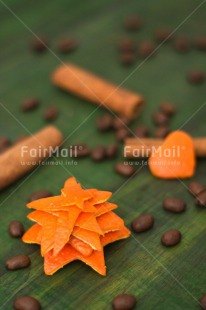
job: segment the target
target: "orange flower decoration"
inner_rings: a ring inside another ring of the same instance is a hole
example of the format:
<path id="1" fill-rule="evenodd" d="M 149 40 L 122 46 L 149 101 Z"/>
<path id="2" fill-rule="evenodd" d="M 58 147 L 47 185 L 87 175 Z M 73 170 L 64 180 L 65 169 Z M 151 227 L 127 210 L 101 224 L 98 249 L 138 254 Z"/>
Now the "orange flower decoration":
<path id="1" fill-rule="evenodd" d="M 111 210 L 117 209 L 117 205 L 107 201 L 113 193 L 94 189 L 85 190 L 76 182 L 75 178 L 69 178 L 65 183 L 64 187 L 61 192 L 61 195 L 37 200 L 32 202 L 27 205 L 28 208 L 37 209 L 28 215 L 28 218 L 36 223 L 25 233 L 22 239 L 27 243 L 36 243 L 41 245 L 41 254 L 44 258 L 44 270 L 47 275 L 51 275 L 61 268 L 65 265 L 75 260 L 81 260 L 102 275 L 106 275 L 106 269 L 104 257 L 103 247 L 112 242 L 129 237 L 130 231 L 124 225 L 124 221 Z"/>

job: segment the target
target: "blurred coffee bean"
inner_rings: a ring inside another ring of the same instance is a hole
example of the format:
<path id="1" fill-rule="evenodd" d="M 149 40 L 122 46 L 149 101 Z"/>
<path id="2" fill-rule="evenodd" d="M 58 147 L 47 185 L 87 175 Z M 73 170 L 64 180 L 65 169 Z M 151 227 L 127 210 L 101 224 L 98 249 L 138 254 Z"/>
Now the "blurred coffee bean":
<path id="1" fill-rule="evenodd" d="M 0 136 L 0 154 L 4 153 L 11 145 L 11 141 L 5 137 L 4 136 Z"/>
<path id="2" fill-rule="evenodd" d="M 112 129 L 113 125 L 113 117 L 110 115 L 108 114 L 106 114 L 102 116 L 97 119 L 97 126 L 98 130 L 104 132 L 109 130 Z"/>
<path id="3" fill-rule="evenodd" d="M 47 107 L 47 108 L 44 112 L 44 119 L 47 121 L 52 121 L 56 120 L 59 114 L 59 112 L 58 108 L 54 106 L 49 106 L 51 107 Z"/>
<path id="4" fill-rule="evenodd" d="M 200 305 L 202 309 L 206 310 L 206 294 L 205 294 L 201 297 L 200 301 Z"/>
<path id="5" fill-rule="evenodd" d="M 120 294 L 114 298 L 112 302 L 112 306 L 114 310 L 131 310 L 135 308 L 137 302 L 136 298 L 132 295 L 126 294 Z"/>
<path id="6" fill-rule="evenodd" d="M 129 52 L 129 51 L 127 52 L 122 52 L 120 55 L 120 62 L 124 65 L 129 66 L 127 65 L 132 65 L 135 61 L 136 60 L 136 56 L 134 52 Z"/>
<path id="7" fill-rule="evenodd" d="M 110 159 L 118 157 L 117 156 L 118 152 L 118 148 L 116 144 L 112 144 L 106 147 L 106 157 Z"/>
<path id="8" fill-rule="evenodd" d="M 39 53 L 45 52 L 48 49 L 49 43 L 48 39 L 44 37 L 38 37 L 40 38 L 36 38 L 32 41 L 31 46 L 31 48 L 34 52 Z"/>
<path id="9" fill-rule="evenodd" d="M 25 229 L 24 231 L 24 227 L 22 223 L 16 220 L 15 220 L 11 222 L 10 222 L 8 230 L 9 230 L 9 233 L 11 237 L 15 238 L 19 238 L 23 236 Z"/>
<path id="10" fill-rule="evenodd" d="M 101 161 L 105 159 L 106 157 L 106 148 L 103 146 L 98 146 L 96 147 L 91 151 L 90 156 L 92 160 L 97 161 Z"/>
<path id="11" fill-rule="evenodd" d="M 126 30 L 133 31 L 139 30 L 142 26 L 142 21 L 140 17 L 133 15 L 135 16 L 128 16 L 125 18 L 124 25 L 126 29 Z"/>
<path id="12" fill-rule="evenodd" d="M 8 259 L 5 263 L 5 265 L 8 270 L 16 270 L 28 267 L 29 266 L 31 262 L 29 257 L 26 255 L 19 255 Z"/>
<path id="13" fill-rule="evenodd" d="M 205 79 L 205 75 L 203 71 L 199 70 L 194 70 L 190 72 L 189 72 L 187 76 L 187 80 L 192 84 L 201 84 L 203 83 Z"/>
<path id="14" fill-rule="evenodd" d="M 168 116 L 169 116 L 169 117 L 174 115 L 176 112 L 176 108 L 172 103 L 168 102 L 163 102 L 162 104 L 161 102 L 159 109 L 160 107 L 160 111 L 164 113 Z"/>
<path id="15" fill-rule="evenodd" d="M 135 135 L 136 137 L 143 138 L 148 137 L 149 133 L 149 132 L 148 128 L 144 125 L 138 125 L 134 130 Z"/>
<path id="16" fill-rule="evenodd" d="M 32 194 L 31 195 L 28 199 L 28 202 L 30 202 L 40 199 L 49 197 L 53 196 L 51 192 L 47 190 L 40 190 L 36 192 L 35 192 Z"/>
<path id="17" fill-rule="evenodd" d="M 117 173 L 123 176 L 128 177 L 132 176 L 135 172 L 135 168 L 133 166 L 125 164 L 124 162 L 119 162 L 115 164 L 114 168 L 116 173 Z"/>
<path id="18" fill-rule="evenodd" d="M 133 40 L 129 38 L 123 38 L 119 41 L 118 45 L 118 49 L 119 47 L 120 52 L 124 53 L 125 52 L 135 52 L 135 44 Z"/>
<path id="19" fill-rule="evenodd" d="M 146 42 L 141 42 L 138 48 L 138 54 L 141 58 L 145 58 L 149 56 L 153 56 L 155 51 L 155 45 L 154 43 L 149 41 L 144 41 Z"/>
<path id="20" fill-rule="evenodd" d="M 31 111 L 35 109 L 39 106 L 40 103 L 38 99 L 34 97 L 30 97 L 32 98 L 28 98 L 22 102 L 21 108 L 23 112 L 26 112 Z"/>
<path id="21" fill-rule="evenodd" d="M 160 28 L 155 31 L 155 40 L 159 43 L 165 42 L 163 43 L 165 43 L 172 40 L 173 39 L 173 35 L 171 35 L 171 30 L 165 27 L 166 28 Z"/>
<path id="22" fill-rule="evenodd" d="M 169 247 L 177 245 L 181 240 L 182 236 L 180 231 L 178 230 L 167 230 L 169 231 L 165 232 L 161 239 L 161 242 L 164 246 Z"/>
<path id="23" fill-rule="evenodd" d="M 130 136 L 130 133 L 128 129 L 126 128 L 121 128 L 117 130 L 115 136 L 118 141 L 123 142 L 125 139 L 126 138 Z"/>
<path id="24" fill-rule="evenodd" d="M 166 126 L 160 126 L 162 127 L 157 127 L 154 131 L 154 137 L 160 139 L 164 139 L 170 132 L 170 128 Z"/>
<path id="25" fill-rule="evenodd" d="M 88 156 L 90 153 L 90 152 L 89 148 L 87 144 L 84 143 L 82 144 L 71 145 L 69 149 L 69 154 L 71 157 L 75 157 L 80 158 Z"/>
<path id="26" fill-rule="evenodd" d="M 13 308 L 16 310 L 41 310 L 41 306 L 39 302 L 35 298 L 28 296 L 21 296 L 16 298 L 13 304 Z"/>
<path id="27" fill-rule="evenodd" d="M 24 141 L 28 138 L 30 137 L 27 135 L 22 135 L 18 137 L 15 141 L 16 145 L 18 143 L 20 143 Z"/>
<path id="28" fill-rule="evenodd" d="M 196 196 L 201 192 L 205 190 L 206 190 L 206 186 L 203 186 L 205 185 L 198 183 L 200 182 L 191 182 L 188 187 L 188 188 L 190 192 L 191 193 Z"/>
<path id="29" fill-rule="evenodd" d="M 202 51 L 206 51 L 206 36 L 200 36 L 196 38 L 194 42 L 194 46 L 199 50 Z"/>
<path id="30" fill-rule="evenodd" d="M 200 192 L 196 195 L 196 204 L 203 207 L 206 207 L 206 190 L 204 190 Z"/>
<path id="31" fill-rule="evenodd" d="M 134 231 L 139 233 L 144 232 L 152 228 L 154 224 L 154 217 L 152 215 L 148 214 L 144 214 L 134 219 L 132 223 L 132 228 Z"/>
<path id="32" fill-rule="evenodd" d="M 61 53 L 69 53 L 73 51 L 77 48 L 77 44 L 78 45 L 76 40 L 71 38 L 67 38 L 65 39 L 61 39 L 58 44 L 58 51 Z"/>
<path id="33" fill-rule="evenodd" d="M 163 202 L 163 208 L 167 211 L 174 213 L 181 213 L 185 211 L 186 207 L 186 203 L 180 199 L 172 197 L 170 197 L 166 198 Z"/>
<path id="34" fill-rule="evenodd" d="M 113 120 L 113 125 L 112 125 L 115 130 L 117 130 L 121 128 L 127 128 L 125 127 L 129 126 L 130 122 L 130 120 L 124 117 L 118 118 L 120 117 L 115 117 Z"/>
<path id="35" fill-rule="evenodd" d="M 174 47 L 177 52 L 184 53 L 188 52 L 191 49 L 191 45 L 189 41 L 186 37 L 178 37 L 180 38 L 176 38 L 174 42 Z"/>
<path id="36" fill-rule="evenodd" d="M 155 125 L 160 126 L 164 126 L 168 124 L 169 120 L 168 116 L 164 113 L 160 111 L 156 111 L 158 112 L 155 112 L 152 116 L 153 121 Z"/>

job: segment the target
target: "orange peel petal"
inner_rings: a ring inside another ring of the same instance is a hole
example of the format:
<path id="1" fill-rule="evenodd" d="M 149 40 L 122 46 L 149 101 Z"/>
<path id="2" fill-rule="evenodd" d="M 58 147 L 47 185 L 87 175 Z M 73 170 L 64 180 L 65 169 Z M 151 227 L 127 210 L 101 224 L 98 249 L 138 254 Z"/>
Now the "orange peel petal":
<path id="1" fill-rule="evenodd" d="M 130 233 L 129 229 L 128 229 L 126 227 L 122 228 L 122 229 L 118 231 L 114 231 L 107 233 L 103 236 L 100 237 L 100 239 L 103 247 L 104 246 L 105 246 L 116 241 L 127 238 L 129 237 L 131 233 Z"/>
<path id="2" fill-rule="evenodd" d="M 124 226 L 124 221 L 118 216 L 113 212 L 111 211 L 102 215 L 97 218 L 97 222 L 101 228 L 104 234 L 109 232 L 114 231 L 121 230 Z"/>
<path id="3" fill-rule="evenodd" d="M 45 256 L 44 259 L 44 268 L 45 274 L 50 275 L 51 275 L 61 268 L 65 265 L 75 260 L 81 260 L 92 268 L 97 272 L 102 275 L 106 275 L 106 268 L 104 259 L 104 255 L 103 251 L 93 251 L 93 252 L 89 257 L 85 257 L 80 253 L 74 249 L 71 245 L 67 244 L 59 253 L 57 256 L 53 256 L 53 251 L 48 252 Z"/>

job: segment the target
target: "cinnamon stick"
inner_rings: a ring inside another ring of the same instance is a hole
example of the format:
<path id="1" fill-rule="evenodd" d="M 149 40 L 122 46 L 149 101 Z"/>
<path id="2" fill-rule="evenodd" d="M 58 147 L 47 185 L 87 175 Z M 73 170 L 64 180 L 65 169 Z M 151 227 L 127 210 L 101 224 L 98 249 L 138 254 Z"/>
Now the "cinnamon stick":
<path id="1" fill-rule="evenodd" d="M 162 145 L 164 140 L 152 138 L 145 138 L 141 139 L 135 138 L 128 138 L 125 140 L 124 151 L 124 156 L 130 158 L 145 158 L 150 156 L 151 152 L 158 148 Z M 194 143 L 195 153 L 197 157 L 206 157 L 206 138 L 204 137 L 200 137 L 196 138 L 193 138 Z"/>
<path id="2" fill-rule="evenodd" d="M 131 119 L 138 115 L 142 109 L 144 102 L 143 97 L 137 93 L 121 88 L 116 85 L 101 78 L 77 66 L 72 64 L 61 66 L 54 71 L 52 75 L 52 82 L 57 86 L 67 91 L 72 93 L 77 96 L 94 103 L 98 105 L 100 104 L 105 107 L 120 115 Z"/>
<path id="3" fill-rule="evenodd" d="M 62 133 L 54 126 L 48 126 L 43 129 L 32 136 L 22 141 L 10 148 L 1 155 L 0 156 L 0 190 L 1 190 L 7 187 L 30 171 L 39 164 L 45 159 L 51 156 L 56 147 L 60 146 L 63 139 Z"/>

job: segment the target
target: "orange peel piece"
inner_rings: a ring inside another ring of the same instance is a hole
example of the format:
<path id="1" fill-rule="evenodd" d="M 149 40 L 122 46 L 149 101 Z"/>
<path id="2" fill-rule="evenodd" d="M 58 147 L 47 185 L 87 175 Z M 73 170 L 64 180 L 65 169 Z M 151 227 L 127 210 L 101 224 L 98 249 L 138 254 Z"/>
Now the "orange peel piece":
<path id="1" fill-rule="evenodd" d="M 127 238 L 129 237 L 131 233 L 130 233 L 129 229 L 128 229 L 126 227 L 122 228 L 122 229 L 118 231 L 114 231 L 107 233 L 103 236 L 100 237 L 100 239 L 103 247 L 104 246 L 105 246 L 116 241 Z"/>
<path id="2" fill-rule="evenodd" d="M 78 184 L 75 178 L 76 177 L 72 177 L 68 179 L 67 179 L 64 184 L 64 189 L 66 189 L 74 186 Z"/>
<path id="3" fill-rule="evenodd" d="M 97 218 L 97 222 L 101 228 L 104 234 L 109 232 L 114 231 L 121 230 L 124 226 L 124 221 L 118 216 L 113 212 L 111 211 L 102 215 Z"/>
<path id="4" fill-rule="evenodd" d="M 70 207 L 70 211 L 60 211 L 59 214 L 58 218 L 57 223 L 55 234 L 54 245 L 54 255 L 57 255 L 59 252 L 65 245 L 69 240 L 70 237 L 76 221 L 80 213 L 80 212 L 79 208 L 75 207 L 71 208 Z"/>
<path id="5" fill-rule="evenodd" d="M 46 254 L 44 258 L 44 268 L 45 274 L 50 275 L 51 275 L 61 268 L 65 265 L 75 260 L 80 260 L 82 261 L 92 268 L 97 272 L 102 275 L 106 275 L 106 268 L 104 259 L 104 255 L 103 251 L 93 251 L 93 252 L 90 256 L 86 257 L 85 257 L 80 253 L 73 248 L 72 246 L 67 244 L 59 253 L 57 256 L 53 256 L 53 252 L 51 251 Z"/>
<path id="6" fill-rule="evenodd" d="M 22 241 L 26 243 L 31 243 L 40 244 L 41 242 L 41 236 L 42 226 L 37 223 L 35 224 L 28 229 L 24 234 L 22 238 Z"/>
<path id="7" fill-rule="evenodd" d="M 79 252 L 84 256 L 90 256 L 92 254 L 93 250 L 91 246 L 85 243 L 81 240 L 75 237 L 71 236 L 70 241 L 69 239 L 69 244 L 75 249 Z"/>
<path id="8" fill-rule="evenodd" d="M 165 179 L 186 178 L 192 177 L 194 175 L 196 163 L 193 139 L 186 133 L 182 131 L 175 131 L 168 135 L 163 144 L 157 151 L 152 153 L 149 159 L 149 166 L 150 170 L 154 176 Z"/>
<path id="9" fill-rule="evenodd" d="M 117 205 L 109 202 L 105 202 L 100 204 L 99 204 L 94 207 L 96 207 L 96 211 L 95 216 L 97 217 L 102 215 L 117 208 Z"/>
<path id="10" fill-rule="evenodd" d="M 96 189 L 87 189 L 86 191 L 91 194 L 92 198 L 91 197 L 90 201 L 93 205 L 105 202 L 106 201 L 111 197 L 112 193 L 108 191 L 100 191 Z"/>
<path id="11" fill-rule="evenodd" d="M 93 231 L 101 235 L 103 234 L 103 233 L 98 223 L 96 218 L 93 214 L 89 213 L 86 213 L 82 212 L 79 216 L 75 224 L 75 226 L 77 226 L 84 229 L 91 231 Z"/>
<path id="12" fill-rule="evenodd" d="M 76 237 L 84 242 L 88 244 L 95 250 L 100 251 L 102 250 L 102 246 L 100 241 L 100 237 L 98 233 L 91 231 L 83 229 L 78 227 L 74 227 L 74 229 L 72 233 L 72 235 Z"/>
<path id="13" fill-rule="evenodd" d="M 82 209 L 84 208 L 84 202 L 92 198 L 91 194 L 87 191 L 82 189 L 80 185 L 78 183 L 77 185 L 71 188 L 66 188 L 62 189 L 62 194 L 64 195 L 66 199 L 66 204 L 64 204 L 68 206 L 71 205 L 75 205 Z"/>
<path id="14" fill-rule="evenodd" d="M 40 224 L 43 225 L 48 222 L 54 220 L 52 219 L 56 217 L 56 216 L 52 214 L 48 213 L 44 211 L 34 210 L 36 211 L 31 212 L 27 217 L 31 220 Z"/>
<path id="15" fill-rule="evenodd" d="M 58 204 L 62 201 L 62 197 L 60 196 L 52 196 L 54 197 L 41 198 L 43 199 L 36 200 L 29 203 L 27 205 L 28 208 L 31 208 L 44 211 L 44 210 L 48 210 L 52 209 L 55 205 L 60 205 Z"/>
<path id="16" fill-rule="evenodd" d="M 96 213 L 97 211 L 96 205 L 95 207 L 89 200 L 87 201 L 85 201 L 84 204 L 83 212 L 85 212 Z"/>
<path id="17" fill-rule="evenodd" d="M 41 255 L 44 256 L 47 252 L 53 248 L 54 244 L 56 230 L 58 217 L 54 216 L 50 219 L 50 220 L 44 223 L 42 227 L 42 231 L 41 246 Z"/>

